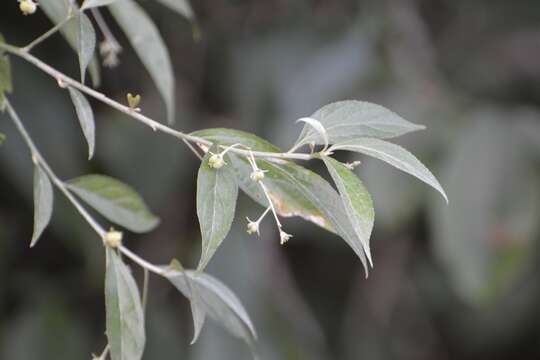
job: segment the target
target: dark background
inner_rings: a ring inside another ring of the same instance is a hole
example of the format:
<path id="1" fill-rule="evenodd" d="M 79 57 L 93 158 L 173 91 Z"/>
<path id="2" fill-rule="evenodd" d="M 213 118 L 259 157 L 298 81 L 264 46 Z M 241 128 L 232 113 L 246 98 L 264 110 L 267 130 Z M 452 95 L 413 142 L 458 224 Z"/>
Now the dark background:
<path id="1" fill-rule="evenodd" d="M 151 1 L 140 1 L 156 22 L 170 50 L 176 76 L 177 128 L 186 131 L 210 127 L 230 127 L 256 133 L 285 148 L 293 143 L 301 128 L 293 121 L 332 101 L 344 99 L 367 100 L 386 106 L 411 121 L 427 125 L 427 130 L 396 140 L 424 161 L 448 191 L 449 205 L 424 184 L 376 160 L 366 159 L 356 170 L 374 197 L 376 219 L 372 242 L 375 267 L 366 281 L 360 262 L 342 240 L 300 219 L 283 220 L 294 238 L 282 247 L 269 217 L 263 224 L 261 239 L 245 234 L 245 216 L 256 217 L 262 209 L 245 196 L 240 196 L 235 226 L 207 269 L 237 293 L 257 326 L 262 359 L 537 359 L 540 355 L 540 276 L 538 219 L 540 214 L 540 113 L 540 3 L 536 0 L 252 1 L 230 0 L 193 0 L 201 33 L 200 41 L 193 40 L 191 23 Z M 26 148 L 5 115 L 0 115 L 0 131 L 9 136 L 0 150 L 0 359 L 87 359 L 105 347 L 103 286 L 104 252 L 98 238 L 61 196 L 56 196 L 53 221 L 36 248 L 28 249 L 32 228 L 32 165 Z M 94 101 L 98 140 L 95 160 L 87 162 L 85 144 L 67 92 L 60 90 L 54 81 L 22 60 L 12 58 L 15 91 L 11 98 L 40 149 L 59 176 L 65 179 L 88 173 L 105 173 L 135 186 L 162 221 L 159 228 L 146 236 L 127 236 L 128 247 L 155 263 L 164 263 L 177 256 L 186 266 L 195 267 L 201 247 L 195 208 L 196 159 L 184 145 Z M 209 320 L 198 343 L 190 347 L 192 323 L 188 302 L 163 279 L 151 278 L 145 359 L 249 359 L 247 347 Z M 123 103 L 127 92 L 141 93 L 143 113 L 164 120 L 164 106 L 151 80 L 118 28 L 106 17 L 124 47 L 119 68 L 103 71 L 102 92 Z M 23 45 L 52 26 L 43 13 L 21 17 L 16 0 L 0 4 L 0 31 L 10 44 Z M 36 49 L 36 56 L 77 78 L 77 58 L 59 34 Z M 140 269 L 134 268 L 136 278 L 141 281 Z"/>

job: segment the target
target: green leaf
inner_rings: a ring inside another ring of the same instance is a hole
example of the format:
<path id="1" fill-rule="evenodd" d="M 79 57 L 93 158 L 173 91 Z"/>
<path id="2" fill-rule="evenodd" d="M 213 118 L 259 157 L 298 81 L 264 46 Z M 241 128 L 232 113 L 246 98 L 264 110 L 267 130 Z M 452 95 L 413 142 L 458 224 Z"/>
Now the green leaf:
<path id="1" fill-rule="evenodd" d="M 277 212 L 282 216 L 299 216 L 341 236 L 354 251 L 362 262 L 367 273 L 367 264 L 361 241 L 356 234 L 349 221 L 343 205 L 338 194 L 327 181 L 315 173 L 292 162 L 286 161 L 274 162 L 263 160 L 257 160 L 258 167 L 262 170 L 266 170 L 264 182 L 268 189 Z M 230 154 L 235 169 L 240 187 L 251 197 L 265 207 L 268 205 L 266 200 L 259 186 L 249 179 L 250 168 L 246 161 Z"/>
<path id="2" fill-rule="evenodd" d="M 194 335 L 191 344 L 194 344 L 197 340 L 199 336 L 206 319 L 206 314 L 204 310 L 201 305 L 203 300 L 201 299 L 196 285 L 186 277 L 182 277 L 185 283 L 183 287 L 187 292 L 189 294 L 188 298 L 192 300 L 190 302 L 191 306 L 192 316 L 194 323 Z M 168 271 L 171 270 L 183 273 L 184 272 L 184 268 L 180 262 L 176 259 L 173 259 L 167 268 L 164 269 Z"/>
<path id="3" fill-rule="evenodd" d="M 209 151 L 204 158 L 199 169 L 197 180 L 197 213 L 201 229 L 202 237 L 202 253 L 198 268 L 199 270 L 204 269 L 215 252 L 229 232 L 233 220 L 238 192 L 238 186 L 236 182 L 235 176 L 228 164 L 218 169 L 210 168 L 208 161 L 211 155 Z M 225 162 L 230 163 L 229 157 L 225 156 Z M 216 148 L 212 148 L 217 152 Z"/>
<path id="4" fill-rule="evenodd" d="M 238 130 L 223 128 L 210 128 L 212 129 L 207 129 L 196 131 L 190 134 L 191 135 L 203 138 L 210 141 L 218 143 L 222 145 L 229 146 L 235 144 L 241 144 L 244 146 L 249 148 L 254 151 L 273 152 L 282 152 L 282 150 L 269 142 L 253 134 Z"/>
<path id="5" fill-rule="evenodd" d="M 82 20 L 86 24 L 81 24 L 81 18 L 80 16 L 76 16 L 63 26 L 60 31 L 70 46 L 75 50 L 78 55 L 80 60 L 85 59 L 88 55 L 88 49 L 81 48 L 81 41 L 79 40 L 85 37 L 79 35 L 82 28 L 87 29 L 88 23 L 84 20 Z M 39 4 L 41 8 L 53 23 L 57 24 L 63 21 L 68 15 L 68 1 L 48 0 L 40 0 Z M 88 66 L 89 71 L 92 78 L 93 85 L 96 87 L 100 84 L 100 73 L 99 64 L 96 56 L 94 56 Z M 81 61 L 80 63 L 81 70 L 83 67 Z M 89 19 L 85 16 L 86 20 Z"/>
<path id="6" fill-rule="evenodd" d="M 92 24 L 88 17 L 83 13 L 81 12 L 77 21 L 79 28 L 77 33 L 78 45 L 78 52 L 81 76 L 81 82 L 84 83 L 85 79 L 86 70 L 91 61 L 94 56 L 96 45 L 96 34 Z"/>
<path id="7" fill-rule="evenodd" d="M 34 166 L 34 227 L 30 247 L 34 247 L 37 242 L 50 221 L 53 209 L 53 191 L 51 183 L 47 175 L 39 166 Z"/>
<path id="8" fill-rule="evenodd" d="M 145 342 L 144 316 L 139 291 L 130 271 L 128 267 L 124 264 L 112 248 L 107 247 L 106 252 L 105 299 L 106 309 L 106 332 L 110 349 L 111 360 L 140 360 L 144 350 Z"/>
<path id="9" fill-rule="evenodd" d="M 373 203 L 370 195 L 365 187 L 358 177 L 343 164 L 329 157 L 323 156 L 322 158 L 338 189 L 347 215 L 357 236 L 360 240 L 367 258 L 372 267 L 373 265 L 369 242 L 374 222 L 374 212 Z"/>
<path id="10" fill-rule="evenodd" d="M 89 156 L 88 158 L 89 160 L 93 157 L 95 145 L 95 128 L 94 117 L 92 109 L 88 101 L 84 96 L 84 95 L 77 90 L 69 86 L 69 92 L 73 103 L 84 135 L 87 141 L 88 145 Z"/>
<path id="11" fill-rule="evenodd" d="M 152 20 L 138 4 L 131 0 L 123 0 L 123 1 L 111 4 L 109 8 L 112 14 L 126 35 L 132 46 L 146 68 L 152 78 L 165 102 L 167 109 L 167 118 L 169 123 L 174 122 L 175 111 L 174 86 L 175 80 L 169 54 L 166 46 L 156 26 Z"/>
<path id="12" fill-rule="evenodd" d="M 411 123 L 385 108 L 375 104 L 353 100 L 348 100 L 329 104 L 318 110 L 309 117 L 319 121 L 325 129 L 330 143 L 336 143 L 359 137 L 365 136 L 381 138 L 390 138 L 402 135 L 412 131 L 423 130 L 424 126 Z M 298 147 L 303 145 L 312 143 L 319 144 L 324 144 L 324 140 L 319 133 L 315 129 L 306 123 L 295 145 Z"/>
<path id="13" fill-rule="evenodd" d="M 140 233 L 147 232 L 155 228 L 159 224 L 159 219 L 152 214 L 148 209 L 142 198 L 129 186 L 117 180 L 107 176 L 99 175 L 86 175 L 71 180 L 67 182 L 68 187 L 82 199 L 107 219 L 134 232 Z"/>
<path id="14" fill-rule="evenodd" d="M 194 321 L 194 334 L 192 339 L 191 344 L 193 344 L 197 341 L 200 334 L 204 325 L 206 317 L 206 313 L 203 307 L 203 298 L 201 297 L 199 288 L 196 282 L 186 280 L 187 285 L 191 293 L 190 301 L 193 321 Z"/>
<path id="15" fill-rule="evenodd" d="M 11 68 L 9 59 L 1 49 L 0 52 L 0 111 L 4 111 L 4 101 L 5 93 L 11 93 L 13 89 L 12 82 Z M 0 33 L 0 43 L 4 43 L 4 38 Z"/>
<path id="16" fill-rule="evenodd" d="M 406 150 L 398 145 L 374 138 L 358 138 L 334 145 L 331 150 L 346 150 L 365 154 L 382 160 L 407 173 L 411 174 L 432 187 L 438 191 L 448 203 L 447 195 L 440 184 L 435 177 L 416 157 Z"/>
<path id="17" fill-rule="evenodd" d="M 0 134 L 0 145 L 3 145 L 1 144 L 5 141 L 6 137 L 5 134 L 1 133 Z"/>
<path id="18" fill-rule="evenodd" d="M 233 292 L 217 279 L 207 274 L 196 271 L 187 271 L 181 272 L 173 270 L 168 267 L 164 267 L 166 277 L 177 289 L 193 303 L 202 311 L 223 326 L 235 336 L 242 339 L 252 346 L 257 337 L 255 329 L 246 311 L 240 301 Z M 192 288 L 196 288 L 198 297 L 193 297 Z"/>
<path id="19" fill-rule="evenodd" d="M 190 4 L 187 0 L 156 0 L 176 12 L 190 20 L 194 20 L 194 14 Z"/>
<path id="20" fill-rule="evenodd" d="M 83 11 L 88 9 L 103 6 L 108 5 L 118 0 L 85 0 L 81 8 Z"/>

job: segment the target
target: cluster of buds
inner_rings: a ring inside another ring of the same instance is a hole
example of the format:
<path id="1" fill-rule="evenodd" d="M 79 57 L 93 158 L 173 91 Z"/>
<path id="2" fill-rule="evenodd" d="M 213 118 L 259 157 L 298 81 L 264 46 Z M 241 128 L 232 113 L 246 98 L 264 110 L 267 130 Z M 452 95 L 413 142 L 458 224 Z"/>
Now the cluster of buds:
<path id="1" fill-rule="evenodd" d="M 255 182 L 259 182 L 263 180 L 265 176 L 265 174 L 263 173 L 267 172 L 267 170 L 263 170 L 256 168 L 255 168 L 250 175 L 250 179 Z"/>
<path id="2" fill-rule="evenodd" d="M 118 231 L 115 230 L 111 228 L 103 237 L 103 240 L 106 245 L 112 248 L 116 248 L 121 244 L 123 236 L 122 232 Z"/>
<path id="3" fill-rule="evenodd" d="M 247 221 L 248 221 L 247 228 L 247 233 L 251 235 L 251 234 L 255 234 L 260 235 L 259 230 L 259 221 L 255 221 L 255 222 L 246 217 Z"/>
<path id="4" fill-rule="evenodd" d="M 210 168 L 215 169 L 219 169 L 223 167 L 223 166 L 227 164 L 224 159 L 224 155 L 229 151 L 234 148 L 241 145 L 242 144 L 233 144 L 225 149 L 220 153 L 216 154 L 209 152 L 211 155 L 209 159 L 208 160 L 208 164 Z"/>
<path id="5" fill-rule="evenodd" d="M 249 234 L 255 234 L 259 235 L 259 224 L 268 212 L 272 211 L 279 231 L 280 237 L 280 244 L 282 245 L 286 243 L 293 235 L 287 233 L 282 230 L 282 226 L 280 222 L 276 211 L 272 202 L 272 199 L 268 190 L 263 181 L 265 174 L 269 170 L 261 170 L 258 166 L 254 154 L 250 151 L 248 159 L 252 168 L 252 171 L 250 175 L 250 179 L 255 182 L 259 184 L 269 203 L 269 207 L 265 211 L 259 218 L 257 221 L 251 221 L 248 217 L 247 232 Z"/>
<path id="6" fill-rule="evenodd" d="M 225 162 L 223 157 L 223 153 L 218 153 L 220 154 L 212 154 L 208 160 L 208 163 L 209 167 L 215 169 L 219 169 L 226 165 L 226 162 Z"/>
<path id="7" fill-rule="evenodd" d="M 36 3 L 32 0 L 20 0 L 19 3 L 19 7 L 24 16 L 30 15 L 35 13 L 37 9 L 37 3 Z"/>
<path id="8" fill-rule="evenodd" d="M 282 245 L 286 243 L 289 239 L 293 237 L 292 235 L 287 233 L 280 229 L 280 244 Z"/>

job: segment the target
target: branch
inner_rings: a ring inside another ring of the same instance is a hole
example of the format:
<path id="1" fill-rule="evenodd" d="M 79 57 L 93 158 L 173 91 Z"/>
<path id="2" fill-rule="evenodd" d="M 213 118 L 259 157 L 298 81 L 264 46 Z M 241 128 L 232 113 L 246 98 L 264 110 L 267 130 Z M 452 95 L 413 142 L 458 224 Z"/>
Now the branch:
<path id="1" fill-rule="evenodd" d="M 127 106 L 115 101 L 103 94 L 69 77 L 22 49 L 8 44 L 0 43 L 0 48 L 14 55 L 22 58 L 56 79 L 60 87 L 71 86 L 119 111 L 144 124 L 153 130 L 162 132 L 182 140 L 210 147 L 213 143 L 206 139 L 181 132 L 160 123 L 142 114 Z M 283 153 L 264 152 L 233 148 L 232 152 L 248 157 L 251 154 L 258 158 L 278 159 L 299 160 L 310 160 L 316 158 L 315 154 Z M 225 145 L 220 147 L 226 148 Z"/>
<path id="2" fill-rule="evenodd" d="M 98 235 L 103 240 L 107 232 L 87 211 L 77 199 L 69 190 L 64 182 L 56 176 L 43 157 L 34 143 L 18 115 L 6 97 L 4 101 L 8 114 L 17 128 L 31 152 L 33 162 L 37 165 L 41 166 L 50 178 L 55 186 L 64 194 L 81 215 Z M 148 270 L 160 276 L 164 276 L 164 271 L 159 267 L 148 262 L 132 252 L 121 244 L 116 248 L 121 252 L 143 268 Z"/>
<path id="3" fill-rule="evenodd" d="M 40 165 L 51 179 L 53 183 L 68 199 L 81 215 L 101 238 L 106 234 L 106 230 L 99 224 L 92 217 L 68 189 L 63 181 L 59 179 L 49 166 L 37 148 L 23 124 L 20 118 L 6 97 L 4 101 L 8 114 L 19 131 L 31 152 L 32 160 L 36 165 Z"/>

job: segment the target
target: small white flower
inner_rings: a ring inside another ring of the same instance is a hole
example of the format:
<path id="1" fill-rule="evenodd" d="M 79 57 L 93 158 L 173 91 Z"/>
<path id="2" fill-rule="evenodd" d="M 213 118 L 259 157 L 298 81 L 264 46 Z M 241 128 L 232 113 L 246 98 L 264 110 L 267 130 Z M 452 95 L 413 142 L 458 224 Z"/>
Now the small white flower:
<path id="1" fill-rule="evenodd" d="M 354 168 L 361 164 L 361 161 L 354 161 L 353 163 L 349 162 L 344 164 L 346 168 L 347 167 L 350 170 L 354 170 Z"/>
<path id="2" fill-rule="evenodd" d="M 104 235 L 103 239 L 107 246 L 111 247 L 112 248 L 117 248 L 121 243 L 123 237 L 123 233 L 119 231 L 115 231 L 114 229 L 111 229 Z"/>
<path id="3" fill-rule="evenodd" d="M 23 0 L 22 2 L 21 0 L 19 6 L 22 13 L 26 16 L 26 15 L 30 15 L 35 13 L 37 9 L 37 4 L 32 0 Z"/>
<path id="4" fill-rule="evenodd" d="M 268 171 L 264 170 L 263 170 L 256 168 L 258 169 L 253 170 L 253 171 L 250 175 L 250 179 L 255 182 L 258 182 L 263 180 L 265 176 L 264 173 Z"/>
<path id="5" fill-rule="evenodd" d="M 221 154 L 212 154 L 209 159 L 208 162 L 209 167 L 215 169 L 219 169 L 223 167 L 226 163 L 223 158 L 223 155 Z"/>
<path id="6" fill-rule="evenodd" d="M 246 218 L 248 221 L 247 229 L 247 233 L 251 235 L 252 234 L 257 233 L 255 234 L 259 235 L 259 222 L 255 222 L 246 217 Z"/>
<path id="7" fill-rule="evenodd" d="M 280 230 L 280 244 L 282 245 L 286 243 L 289 239 L 293 237 L 292 235 L 287 233 L 282 230 Z"/>
<path id="8" fill-rule="evenodd" d="M 118 57 L 122 49 L 119 45 L 109 40 L 105 40 L 100 43 L 99 47 L 99 51 L 103 59 L 103 64 L 105 67 L 112 68 L 116 67 L 119 63 L 119 59 Z"/>

